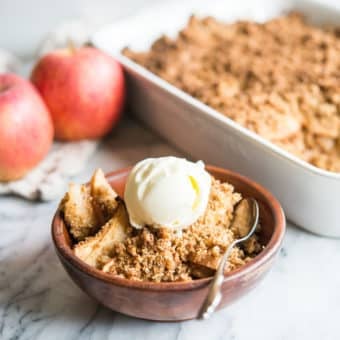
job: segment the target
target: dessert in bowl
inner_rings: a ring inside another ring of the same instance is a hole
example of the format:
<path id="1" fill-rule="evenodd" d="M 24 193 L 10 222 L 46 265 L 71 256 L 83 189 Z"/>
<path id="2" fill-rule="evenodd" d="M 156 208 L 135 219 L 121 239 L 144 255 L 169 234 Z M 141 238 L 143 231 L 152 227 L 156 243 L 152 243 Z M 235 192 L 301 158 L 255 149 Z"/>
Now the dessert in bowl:
<path id="1" fill-rule="evenodd" d="M 108 175 L 106 180 L 101 171 L 96 172 L 89 185 L 71 185 L 56 214 L 52 226 L 52 234 L 58 256 L 71 277 L 83 290 L 111 309 L 137 317 L 155 320 L 181 320 L 195 318 L 206 295 L 211 278 L 225 249 L 237 236 L 237 228 L 232 224 L 234 207 L 242 197 L 254 197 L 260 204 L 260 226 L 258 231 L 244 246 L 235 248 L 226 268 L 222 292 L 223 296 L 219 309 L 230 304 L 255 286 L 269 269 L 280 247 L 285 228 L 285 220 L 281 207 L 275 198 L 262 187 L 239 175 L 226 170 L 207 166 L 205 171 L 202 163 L 194 163 L 172 158 L 146 160 L 131 168 L 121 170 Z"/>

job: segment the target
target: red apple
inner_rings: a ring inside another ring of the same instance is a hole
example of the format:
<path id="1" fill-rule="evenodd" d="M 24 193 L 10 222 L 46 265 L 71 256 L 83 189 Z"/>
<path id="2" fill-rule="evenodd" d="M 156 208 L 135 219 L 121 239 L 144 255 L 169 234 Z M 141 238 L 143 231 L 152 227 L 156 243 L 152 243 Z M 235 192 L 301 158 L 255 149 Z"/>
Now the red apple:
<path id="1" fill-rule="evenodd" d="M 52 121 L 47 108 L 39 94 L 30 82 L 13 74 L 0 74 L 0 181 L 7 181 L 20 178 L 41 161 L 47 153 L 51 145 L 53 138 L 53 128 Z"/>
<path id="2" fill-rule="evenodd" d="M 44 56 L 37 64 L 32 72 L 31 79 L 42 96 L 51 113 L 55 129 L 55 137 L 62 140 L 74 140 L 98 138 L 108 133 L 117 122 L 120 116 L 124 100 L 125 89 L 123 72 L 121 66 L 111 57 L 96 49 L 88 47 L 83 47 L 78 49 L 68 48 L 54 51 Z"/>

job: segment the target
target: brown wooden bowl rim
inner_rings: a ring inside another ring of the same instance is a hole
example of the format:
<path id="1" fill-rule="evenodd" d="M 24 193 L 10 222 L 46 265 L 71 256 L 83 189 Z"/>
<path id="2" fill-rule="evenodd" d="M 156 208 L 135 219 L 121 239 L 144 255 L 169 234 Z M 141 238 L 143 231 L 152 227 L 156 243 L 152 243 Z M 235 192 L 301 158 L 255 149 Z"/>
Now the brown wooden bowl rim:
<path id="1" fill-rule="evenodd" d="M 192 281 L 170 282 L 155 282 L 131 280 L 114 276 L 90 266 L 75 256 L 71 249 L 67 244 L 63 236 L 63 221 L 60 215 L 60 210 L 58 209 L 55 214 L 52 223 L 52 238 L 58 255 L 87 275 L 112 284 L 136 289 L 158 291 L 167 291 L 190 290 L 196 289 L 208 284 L 211 281 L 212 277 L 200 279 L 196 279 Z M 266 263 L 272 257 L 276 254 L 281 245 L 285 231 L 286 223 L 284 212 L 278 200 L 266 189 L 254 181 L 233 171 L 213 166 L 207 164 L 206 168 L 209 172 L 218 173 L 235 178 L 258 191 L 263 195 L 274 216 L 274 232 L 266 246 L 262 251 L 249 262 L 237 269 L 232 271 L 225 276 L 224 283 L 237 279 L 242 276 L 247 276 Z M 128 167 L 108 173 L 106 176 L 110 181 L 110 177 L 115 177 L 125 174 L 133 167 Z"/>

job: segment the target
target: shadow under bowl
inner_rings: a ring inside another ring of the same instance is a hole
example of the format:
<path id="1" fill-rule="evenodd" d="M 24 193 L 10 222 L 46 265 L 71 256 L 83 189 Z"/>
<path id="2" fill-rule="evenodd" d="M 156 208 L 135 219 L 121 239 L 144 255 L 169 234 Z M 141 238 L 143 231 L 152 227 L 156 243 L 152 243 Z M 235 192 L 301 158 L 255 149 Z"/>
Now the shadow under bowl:
<path id="1" fill-rule="evenodd" d="M 72 241 L 59 210 L 55 214 L 52 224 L 52 236 L 58 257 L 71 278 L 82 290 L 102 304 L 115 311 L 139 318 L 162 321 L 178 321 L 196 318 L 206 295 L 211 278 L 206 278 L 185 282 L 171 282 L 161 283 L 137 281 L 116 277 L 88 265 L 75 256 L 72 250 Z M 219 305 L 218 310 L 229 305 L 243 296 L 257 285 L 269 270 L 280 248 L 285 231 L 285 216 L 279 203 L 273 195 L 261 186 L 251 180 L 231 171 L 211 166 L 205 167 L 215 178 L 233 185 L 236 191 L 240 192 L 244 197 L 253 197 L 258 201 L 260 209 L 260 220 L 261 226 L 260 241 L 265 248 L 247 264 L 227 274 L 224 279 L 222 287 L 222 299 Z M 127 176 L 132 168 L 128 168 L 110 173 L 106 176 L 113 188 L 122 196 Z"/>

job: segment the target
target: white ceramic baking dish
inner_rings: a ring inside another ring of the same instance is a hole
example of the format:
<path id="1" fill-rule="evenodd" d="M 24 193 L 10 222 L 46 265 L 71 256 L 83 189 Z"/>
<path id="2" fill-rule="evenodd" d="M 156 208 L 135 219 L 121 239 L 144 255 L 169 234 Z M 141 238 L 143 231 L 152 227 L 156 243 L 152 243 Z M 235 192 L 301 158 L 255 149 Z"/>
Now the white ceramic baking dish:
<path id="1" fill-rule="evenodd" d="M 128 81 L 129 97 L 128 101 L 132 112 L 143 122 L 153 130 L 193 158 L 202 159 L 207 163 L 225 167 L 250 177 L 270 189 L 280 200 L 290 221 L 312 232 L 322 235 L 340 237 L 340 174 L 328 172 L 308 164 L 241 126 L 209 107 L 166 82 L 120 54 L 121 49 L 126 46 L 136 50 L 147 50 L 152 42 L 163 33 L 173 36 L 184 26 L 190 14 L 211 15 L 228 22 L 240 19 L 251 19 L 263 21 L 291 10 L 303 12 L 309 20 L 317 24 L 340 24 L 340 11 L 315 2 L 307 1 L 288 1 L 284 0 L 270 1 L 261 0 L 228 2 L 215 0 L 205 1 L 194 0 L 160 4 L 143 12 L 105 28 L 93 36 L 94 45 L 111 54 L 119 60 L 125 69 Z"/>

